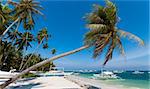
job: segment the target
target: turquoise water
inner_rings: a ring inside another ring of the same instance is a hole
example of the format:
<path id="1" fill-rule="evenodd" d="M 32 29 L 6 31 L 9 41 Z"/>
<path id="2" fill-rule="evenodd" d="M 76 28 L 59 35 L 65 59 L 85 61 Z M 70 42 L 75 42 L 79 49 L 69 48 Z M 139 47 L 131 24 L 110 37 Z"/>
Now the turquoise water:
<path id="1" fill-rule="evenodd" d="M 132 71 L 127 71 L 129 72 L 125 72 L 116 74 L 118 76 L 122 78 L 120 79 L 114 80 L 108 79 L 110 80 L 102 80 L 106 83 L 116 85 L 121 85 L 125 87 L 126 88 L 130 88 L 134 87 L 140 89 L 150 89 L 149 87 L 150 83 L 150 77 L 149 79 L 150 75 L 148 72 L 145 71 L 143 74 L 133 74 Z M 83 73 L 80 73 L 77 75 L 82 77 L 89 78 L 93 78 L 94 77 L 93 74 L 96 74 L 100 72 L 93 72 L 87 73 L 81 72 Z M 97 80 L 99 80 L 98 78 Z"/>

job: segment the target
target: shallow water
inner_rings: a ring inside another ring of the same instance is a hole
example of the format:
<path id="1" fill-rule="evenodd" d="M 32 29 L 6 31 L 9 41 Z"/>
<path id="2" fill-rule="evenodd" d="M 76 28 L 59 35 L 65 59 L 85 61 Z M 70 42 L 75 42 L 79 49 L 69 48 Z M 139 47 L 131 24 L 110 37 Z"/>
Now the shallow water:
<path id="1" fill-rule="evenodd" d="M 120 77 L 122 78 L 120 79 L 114 80 L 108 79 L 110 80 L 104 80 L 103 79 L 104 83 L 115 85 L 121 85 L 126 88 L 130 88 L 141 89 L 150 89 L 149 86 L 150 88 L 149 84 L 150 86 L 150 78 L 149 80 L 150 74 L 146 71 L 142 74 L 133 74 L 133 72 L 132 71 L 128 71 L 126 72 L 115 74 Z M 90 72 L 88 73 L 84 72 L 86 73 L 82 72 L 81 74 L 81 72 L 77 75 L 79 76 L 87 78 L 93 78 L 94 77 L 93 74 L 97 74 L 99 72 Z M 99 80 L 98 78 L 97 80 Z"/>

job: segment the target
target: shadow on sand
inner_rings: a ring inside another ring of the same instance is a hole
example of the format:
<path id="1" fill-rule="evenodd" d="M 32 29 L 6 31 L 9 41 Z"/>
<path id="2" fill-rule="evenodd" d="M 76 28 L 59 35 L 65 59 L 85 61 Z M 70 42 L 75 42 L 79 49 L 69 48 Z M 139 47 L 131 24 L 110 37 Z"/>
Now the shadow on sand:
<path id="1" fill-rule="evenodd" d="M 40 85 L 42 83 L 29 83 L 31 84 L 24 85 L 12 86 L 7 89 L 31 89 L 33 87 Z"/>

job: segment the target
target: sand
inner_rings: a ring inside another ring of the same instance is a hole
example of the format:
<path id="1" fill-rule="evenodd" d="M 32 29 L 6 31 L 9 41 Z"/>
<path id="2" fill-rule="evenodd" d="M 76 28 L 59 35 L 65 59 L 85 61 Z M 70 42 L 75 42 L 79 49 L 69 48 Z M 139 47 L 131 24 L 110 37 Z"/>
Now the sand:
<path id="1" fill-rule="evenodd" d="M 10 89 L 15 89 L 13 88 L 18 89 L 82 89 L 82 87 L 81 87 L 73 82 L 72 82 L 68 80 L 63 77 L 60 77 L 55 76 L 51 77 L 40 77 L 26 81 L 22 82 L 17 82 L 16 84 L 12 84 L 7 88 Z"/>
<path id="2" fill-rule="evenodd" d="M 64 78 L 64 77 L 53 76 L 49 77 L 39 77 L 32 79 L 27 80 L 25 81 L 21 81 L 21 80 L 16 83 L 11 84 L 7 89 L 87 89 L 86 87 L 93 86 L 98 88 L 95 88 L 93 89 L 136 89 L 140 89 L 138 88 L 134 88 L 136 87 L 130 88 L 125 88 L 124 86 L 120 85 L 110 85 L 109 83 L 109 85 L 103 82 L 103 79 L 102 81 L 91 79 L 84 78 L 71 75 L 72 76 L 68 76 Z M 88 88 L 90 89 L 94 88 L 92 88 Z"/>

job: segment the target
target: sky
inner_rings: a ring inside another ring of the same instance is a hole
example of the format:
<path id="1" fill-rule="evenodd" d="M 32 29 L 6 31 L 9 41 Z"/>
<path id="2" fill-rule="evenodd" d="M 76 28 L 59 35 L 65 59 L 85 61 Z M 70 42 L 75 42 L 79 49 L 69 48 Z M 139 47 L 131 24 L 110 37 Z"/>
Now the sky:
<path id="1" fill-rule="evenodd" d="M 50 57 L 55 56 L 50 54 L 50 50 L 56 47 L 57 51 L 56 55 L 75 49 L 81 47 L 84 43 L 83 39 L 85 34 L 89 29 L 86 28 L 86 22 L 83 18 L 86 14 L 91 12 L 92 10 L 92 5 L 94 4 L 105 5 L 105 2 L 102 0 L 95 0 L 97 1 L 91 0 L 84 1 L 82 0 L 60 0 L 62 1 L 56 0 L 58 1 L 51 0 L 47 0 L 45 1 L 40 1 L 44 9 L 42 12 L 45 14 L 44 18 L 37 18 L 36 23 L 36 25 L 34 30 L 35 34 L 39 28 L 47 27 L 48 28 L 48 32 L 52 35 L 52 37 L 49 41 L 49 49 L 45 50 L 43 50 L 41 46 L 38 52 L 39 53 L 44 57 Z M 117 51 L 116 49 L 113 56 L 113 59 L 109 61 L 107 65 L 105 67 L 106 69 L 131 70 L 148 70 L 149 64 L 149 60 L 150 52 L 147 50 L 150 48 L 149 43 L 149 19 L 148 0 L 138 1 L 140 0 L 123 0 L 121 1 L 117 0 L 112 1 L 115 3 L 118 9 L 118 15 L 121 19 L 117 26 L 122 29 L 126 31 L 130 32 L 138 36 L 142 39 L 144 40 L 145 44 L 143 47 L 140 46 L 134 41 L 122 38 L 123 45 L 126 53 L 126 58 L 119 55 Z M 67 70 L 92 69 L 97 70 L 99 70 L 100 69 L 104 61 L 104 57 L 103 55 L 94 60 L 92 57 L 92 49 L 88 49 L 59 59 L 53 62 L 58 67 L 63 67 Z M 32 49 L 28 51 L 31 53 Z"/>

